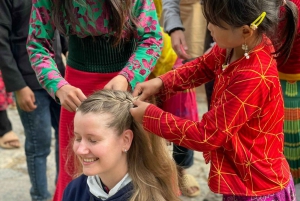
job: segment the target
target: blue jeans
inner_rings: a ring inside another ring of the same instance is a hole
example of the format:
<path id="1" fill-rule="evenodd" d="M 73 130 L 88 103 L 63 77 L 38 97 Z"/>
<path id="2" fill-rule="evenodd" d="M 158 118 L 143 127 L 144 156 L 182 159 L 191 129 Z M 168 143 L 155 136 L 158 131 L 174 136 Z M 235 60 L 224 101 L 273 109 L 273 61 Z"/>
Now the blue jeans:
<path id="1" fill-rule="evenodd" d="M 48 94 L 43 88 L 38 90 L 32 90 L 35 96 L 37 108 L 31 112 L 26 112 L 22 110 L 18 107 L 18 111 L 23 125 L 26 138 L 25 139 L 25 151 L 27 163 L 28 172 L 30 179 L 32 185 L 30 191 L 32 201 L 45 201 L 51 198 L 51 195 L 48 190 L 47 179 L 46 170 L 47 172 L 47 156 L 49 155 L 50 151 L 52 132 L 51 127 L 53 127 L 55 131 L 55 135 L 56 141 L 55 147 L 56 167 L 58 173 L 58 129 L 60 113 L 60 107 Z"/>
<path id="2" fill-rule="evenodd" d="M 177 145 L 173 144 L 173 157 L 175 161 L 178 166 L 184 169 L 186 169 L 192 166 L 194 161 L 194 151 Z"/>

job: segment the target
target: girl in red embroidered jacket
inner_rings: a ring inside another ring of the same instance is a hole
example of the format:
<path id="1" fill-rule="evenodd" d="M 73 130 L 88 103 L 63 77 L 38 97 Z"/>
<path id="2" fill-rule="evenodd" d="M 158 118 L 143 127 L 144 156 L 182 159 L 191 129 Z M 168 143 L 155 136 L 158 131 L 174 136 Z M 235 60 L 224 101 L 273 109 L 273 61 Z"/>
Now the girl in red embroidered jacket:
<path id="1" fill-rule="evenodd" d="M 208 184 L 211 190 L 216 193 L 223 194 L 224 200 L 248 201 L 253 200 L 296 200 L 294 186 L 288 164 L 283 154 L 283 118 L 284 114 L 283 101 L 275 57 L 289 58 L 291 45 L 295 37 L 298 19 L 297 8 L 291 1 L 276 0 L 272 1 L 266 0 L 257 1 L 249 0 L 204 0 L 204 13 L 209 23 L 208 28 L 216 43 L 210 52 L 201 57 L 159 77 L 137 85 L 133 93 L 134 97 L 139 95 L 139 99 L 134 103 L 137 107 L 131 109 L 131 113 L 137 121 L 141 122 L 146 130 L 184 147 L 204 152 L 205 161 L 211 163 Z M 158 98 L 165 100 L 178 91 L 196 87 L 215 78 L 214 92 L 212 98 L 211 109 L 205 114 L 200 122 L 183 119 L 166 112 L 151 104 L 144 102 L 150 95 L 157 94 Z M 289 28 L 280 31 L 281 35 L 278 34 L 278 23 L 282 17 L 286 18 Z M 283 5 L 287 13 L 281 17 L 280 10 Z M 275 41 L 280 41 L 279 46 Z"/>

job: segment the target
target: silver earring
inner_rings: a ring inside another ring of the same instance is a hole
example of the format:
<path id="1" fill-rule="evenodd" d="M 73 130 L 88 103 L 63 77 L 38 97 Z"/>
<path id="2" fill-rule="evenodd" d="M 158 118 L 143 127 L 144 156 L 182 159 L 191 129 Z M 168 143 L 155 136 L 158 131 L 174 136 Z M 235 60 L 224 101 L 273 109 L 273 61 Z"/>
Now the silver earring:
<path id="1" fill-rule="evenodd" d="M 245 52 L 244 55 L 246 58 L 247 59 L 251 58 L 250 57 L 248 53 L 248 46 L 245 42 L 243 45 L 242 43 L 242 48 Z"/>
<path id="2" fill-rule="evenodd" d="M 127 153 L 127 151 L 128 150 L 124 149 L 124 153 Z"/>

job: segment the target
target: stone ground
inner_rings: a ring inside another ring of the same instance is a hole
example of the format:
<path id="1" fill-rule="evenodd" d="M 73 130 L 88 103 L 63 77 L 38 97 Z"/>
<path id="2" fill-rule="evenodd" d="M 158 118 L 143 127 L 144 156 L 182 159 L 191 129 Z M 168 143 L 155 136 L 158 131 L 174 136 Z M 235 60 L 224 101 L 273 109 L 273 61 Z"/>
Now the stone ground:
<path id="1" fill-rule="evenodd" d="M 14 200 L 31 201 L 29 193 L 30 187 L 30 183 L 29 178 L 27 172 L 26 162 L 24 150 L 24 145 L 20 149 L 10 150 L 0 149 L 0 196 L 0 201 L 16 201 Z M 210 191 L 207 185 L 207 177 L 209 170 L 209 165 L 205 164 L 201 153 L 196 151 L 194 159 L 195 159 L 194 164 L 191 168 L 187 169 L 189 173 L 195 176 L 200 185 L 201 189 L 201 194 L 197 197 L 193 198 L 181 197 L 182 201 L 221 201 L 222 199 L 221 195 L 215 194 Z M 48 158 L 47 164 L 47 168 L 48 182 L 50 192 L 53 193 L 55 188 L 54 182 L 55 176 L 54 144 L 54 139 L 53 137 L 52 149 L 51 153 Z M 8 110 L 9 117 L 13 125 L 13 130 L 17 133 L 21 141 L 23 145 L 24 143 L 24 131 L 20 121 L 20 119 L 16 110 Z M 201 87 L 197 89 L 197 97 L 199 113 L 200 117 L 207 110 L 206 103 L 204 88 Z M 300 201 L 300 185 L 296 186 L 297 192 L 297 197 Z"/>

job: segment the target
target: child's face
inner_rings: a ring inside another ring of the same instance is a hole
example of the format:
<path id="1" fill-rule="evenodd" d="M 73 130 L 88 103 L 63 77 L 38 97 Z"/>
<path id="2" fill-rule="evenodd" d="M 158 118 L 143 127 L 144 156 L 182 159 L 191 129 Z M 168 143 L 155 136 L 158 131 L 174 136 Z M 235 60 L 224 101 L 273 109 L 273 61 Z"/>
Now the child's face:
<path id="1" fill-rule="evenodd" d="M 79 157 L 83 167 L 83 173 L 88 176 L 96 175 L 109 177 L 109 175 L 115 176 L 117 173 L 121 173 L 127 172 L 127 160 L 126 155 L 124 152 L 125 149 L 129 149 L 127 142 L 123 135 L 118 136 L 117 131 L 107 126 L 111 119 L 112 118 L 110 114 L 96 114 L 92 113 L 82 114 L 81 112 L 77 112 L 74 119 L 74 130 L 75 138 L 73 146 L 73 149 L 76 155 Z"/>
<path id="2" fill-rule="evenodd" d="M 211 23 L 208 24 L 208 28 L 211 33 L 211 35 L 213 38 L 213 39 L 217 44 L 220 48 L 233 48 L 241 46 L 245 41 L 243 37 L 242 30 L 242 28 L 234 28 L 234 29 L 224 22 L 224 23 L 221 25 L 227 29 L 225 29 L 223 28 L 218 26 Z"/>

